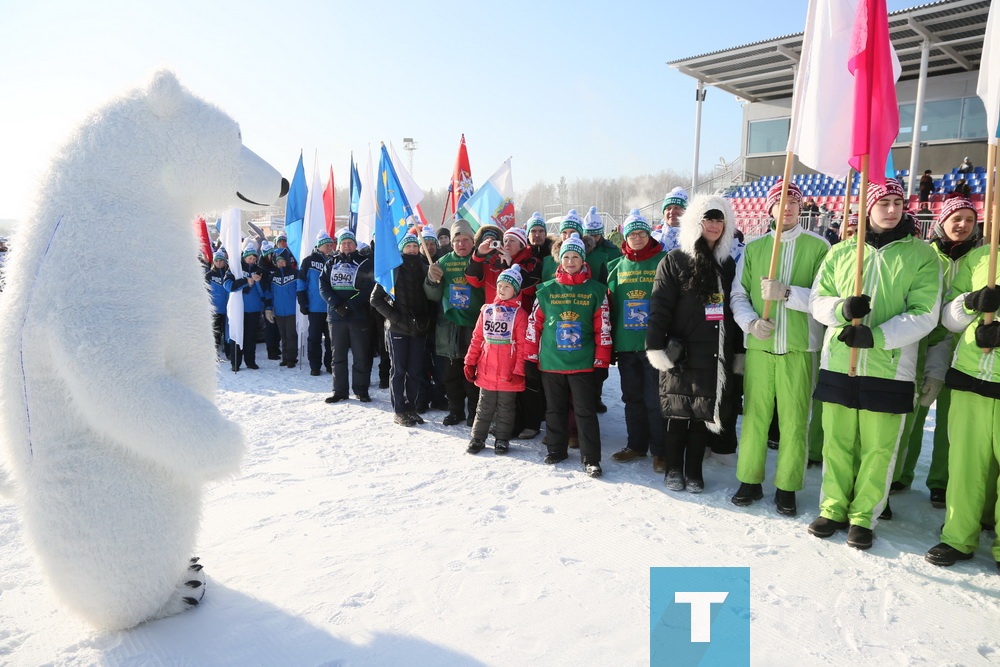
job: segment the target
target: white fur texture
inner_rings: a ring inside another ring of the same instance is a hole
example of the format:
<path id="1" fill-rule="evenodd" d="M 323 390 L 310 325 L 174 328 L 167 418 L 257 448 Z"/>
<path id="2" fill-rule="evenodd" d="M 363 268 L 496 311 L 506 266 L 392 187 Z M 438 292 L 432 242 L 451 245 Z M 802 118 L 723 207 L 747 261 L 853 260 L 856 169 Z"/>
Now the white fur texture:
<path id="1" fill-rule="evenodd" d="M 147 88 L 134 90 L 104 106 L 83 122 L 53 161 L 36 197 L 33 211 L 16 232 L 0 309 L 0 436 L 27 532 L 52 587 L 64 603 L 99 628 L 127 628 L 158 615 L 184 577 L 195 544 L 204 482 L 237 473 L 244 448 L 241 429 L 222 415 L 215 405 L 216 363 L 211 334 L 210 309 L 190 222 L 197 213 L 239 205 L 238 191 L 253 201 L 274 202 L 279 196 L 282 178 L 273 168 L 244 149 L 237 124 L 223 112 L 182 88 L 170 72 L 159 72 Z"/>
<path id="2" fill-rule="evenodd" d="M 717 261 L 721 264 L 730 256 L 734 237 L 735 223 L 735 215 L 729 200 L 721 196 L 700 194 L 692 198 L 680 220 L 679 247 L 690 256 L 695 257 L 695 243 L 702 233 L 701 228 L 701 222 L 706 212 L 713 209 L 721 210 L 725 217 L 725 224 L 723 233 L 715 247 L 714 254 Z"/>
<path id="3" fill-rule="evenodd" d="M 646 354 L 647 358 L 652 366 L 658 370 L 664 372 L 668 372 L 673 368 L 673 364 L 668 357 L 664 350 L 647 349 Z"/>

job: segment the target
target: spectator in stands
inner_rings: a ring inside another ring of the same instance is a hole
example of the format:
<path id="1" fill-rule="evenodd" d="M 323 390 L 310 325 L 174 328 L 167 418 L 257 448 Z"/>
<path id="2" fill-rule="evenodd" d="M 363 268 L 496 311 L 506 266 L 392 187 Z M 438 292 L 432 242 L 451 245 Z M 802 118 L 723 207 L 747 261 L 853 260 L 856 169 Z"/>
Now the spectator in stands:
<path id="1" fill-rule="evenodd" d="M 971 188 L 968 184 L 965 179 L 961 179 L 955 182 L 955 187 L 952 193 L 956 193 L 962 197 L 967 199 L 971 197 L 972 193 Z"/>
<path id="2" fill-rule="evenodd" d="M 840 241 L 840 223 L 833 221 L 825 231 L 823 235 L 826 240 L 832 245 L 834 245 Z"/>
<path id="3" fill-rule="evenodd" d="M 962 162 L 958 168 L 958 173 L 963 174 L 972 174 L 974 171 L 974 167 L 970 160 L 969 156 L 965 156 Z"/>
<path id="4" fill-rule="evenodd" d="M 806 199 L 802 207 L 801 213 L 807 216 L 807 229 L 811 230 L 813 229 L 813 225 L 817 223 L 820 213 L 820 208 L 812 197 Z"/>
<path id="5" fill-rule="evenodd" d="M 934 188 L 934 181 L 930 169 L 924 171 L 919 183 L 919 200 L 922 204 L 928 202 L 931 194 Z"/>

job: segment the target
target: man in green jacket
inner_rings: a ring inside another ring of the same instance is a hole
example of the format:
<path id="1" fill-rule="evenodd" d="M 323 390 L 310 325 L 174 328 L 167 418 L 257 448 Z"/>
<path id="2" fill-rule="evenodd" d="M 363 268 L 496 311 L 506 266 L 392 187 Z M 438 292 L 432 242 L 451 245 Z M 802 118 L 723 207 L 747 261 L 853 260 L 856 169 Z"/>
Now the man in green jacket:
<path id="1" fill-rule="evenodd" d="M 802 193 L 794 183 L 789 184 L 784 212 L 778 213 L 782 184 L 781 180 L 769 190 L 766 202 L 768 212 L 782 229 L 776 277 L 768 279 L 775 236 L 773 231 L 747 244 L 739 262 L 732 290 L 732 307 L 735 319 L 746 334 L 746 366 L 744 376 L 744 410 L 736 475 L 741 485 L 731 500 L 734 505 L 746 506 L 763 497 L 762 485 L 766 463 L 768 432 L 777 402 L 780 437 L 775 475 L 775 502 L 779 513 L 788 516 L 797 515 L 795 492 L 802 489 L 807 457 L 807 432 L 814 377 L 814 358 L 821 345 L 822 327 L 808 314 L 811 287 L 830 246 L 826 240 L 800 226 L 798 222 Z M 762 318 L 766 301 L 772 302 L 769 319 Z"/>
<path id="2" fill-rule="evenodd" d="M 918 344 L 937 325 L 941 298 L 941 267 L 934 250 L 914 236 L 914 223 L 904 212 L 903 188 L 891 178 L 884 184 L 869 184 L 867 210 L 870 227 L 864 248 L 863 295 L 854 296 L 857 238 L 837 244 L 825 257 L 812 290 L 810 308 L 815 319 L 828 327 L 825 334 L 815 397 L 823 402 L 824 460 L 819 517 L 810 524 L 808 532 L 824 539 L 849 526 L 848 545 L 862 550 L 872 547 L 873 527 L 884 507 L 906 414 L 914 409 Z M 856 375 L 850 375 L 851 349 L 857 350 Z"/>

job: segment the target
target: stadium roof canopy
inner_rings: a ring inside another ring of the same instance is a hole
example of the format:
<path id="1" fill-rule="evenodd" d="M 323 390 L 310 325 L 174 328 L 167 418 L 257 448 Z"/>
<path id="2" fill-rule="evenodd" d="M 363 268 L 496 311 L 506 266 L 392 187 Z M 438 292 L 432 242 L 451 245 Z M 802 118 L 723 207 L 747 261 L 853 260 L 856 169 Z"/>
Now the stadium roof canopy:
<path id="1" fill-rule="evenodd" d="M 978 69 L 991 0 L 942 0 L 888 14 L 890 35 L 902 67 L 901 81 L 919 77 L 922 44 L 926 38 L 931 44 L 928 65 L 928 77 Z M 667 64 L 696 79 L 751 102 L 792 97 L 794 76 L 802 49 L 803 32 L 673 61 Z"/>

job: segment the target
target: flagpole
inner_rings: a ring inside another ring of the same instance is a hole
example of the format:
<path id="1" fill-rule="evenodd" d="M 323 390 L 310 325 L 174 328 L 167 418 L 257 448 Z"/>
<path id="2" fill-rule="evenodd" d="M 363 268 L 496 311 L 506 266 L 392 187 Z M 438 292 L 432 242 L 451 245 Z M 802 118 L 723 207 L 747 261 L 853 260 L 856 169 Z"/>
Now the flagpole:
<path id="1" fill-rule="evenodd" d="M 850 214 L 851 190 L 851 183 L 853 176 L 853 169 L 849 168 L 845 183 L 846 182 L 841 227 L 839 231 L 839 236 L 842 241 L 849 222 Z"/>
<path id="2" fill-rule="evenodd" d="M 996 218 L 993 214 L 992 209 L 993 202 L 996 199 L 994 189 L 995 178 L 994 171 L 996 167 L 997 153 L 997 144 L 988 143 L 986 175 L 987 184 L 985 190 L 985 194 L 983 214 L 983 229 L 984 241 L 988 241 L 991 237 L 991 225 L 995 222 Z"/>
<path id="3" fill-rule="evenodd" d="M 1000 225 L 998 221 L 1000 217 L 1000 192 L 997 188 L 1000 184 L 1000 174 L 994 174 L 988 171 L 988 178 L 987 197 L 989 197 L 989 191 L 993 189 L 992 204 L 992 209 L 989 214 L 992 222 L 990 226 L 990 245 L 988 269 L 987 286 L 993 289 L 996 285 L 996 276 L 998 260 L 998 242 L 1000 242 Z M 990 154 L 993 158 L 994 166 L 996 168 L 997 144 L 992 143 L 988 145 Z M 994 313 L 985 313 L 984 324 L 991 324 L 994 319 Z M 984 355 L 993 352 L 991 348 L 983 348 Z"/>
<path id="4" fill-rule="evenodd" d="M 859 190 L 859 202 L 856 263 L 854 296 L 861 296 L 863 292 L 863 272 L 867 218 L 867 195 L 869 172 L 869 155 L 866 153 L 861 156 L 861 164 Z M 856 377 L 859 352 L 859 348 L 851 347 L 849 373 L 850 377 Z M 854 318 L 851 325 L 856 326 L 861 324 L 861 318 Z"/>
<path id="5" fill-rule="evenodd" d="M 448 205 L 451 199 L 451 189 L 450 187 L 446 193 L 446 201 L 442 211 L 441 221 L 439 227 L 443 226 L 448 210 L 449 206 Z"/>
<path id="6" fill-rule="evenodd" d="M 775 220 L 774 239 L 768 275 L 769 280 L 775 280 L 780 250 L 780 243 L 785 214 L 785 210 L 794 159 L 794 154 L 789 150 L 786 154 L 781 193 L 778 206 L 779 206 L 778 216 L 772 216 Z M 772 301 L 765 301 L 762 319 L 769 320 Z"/>

